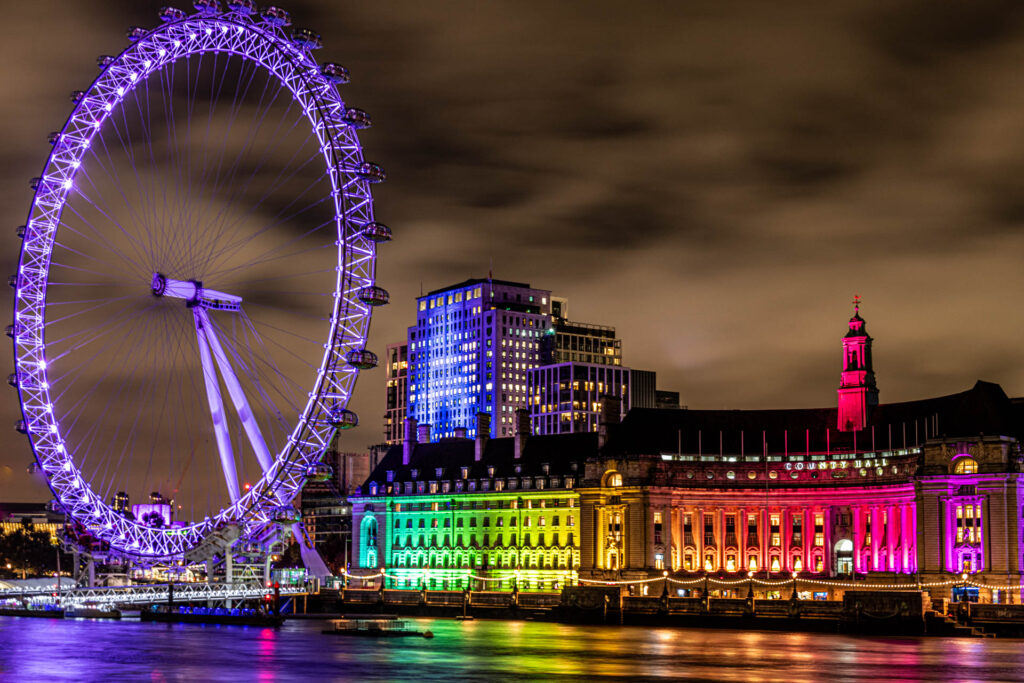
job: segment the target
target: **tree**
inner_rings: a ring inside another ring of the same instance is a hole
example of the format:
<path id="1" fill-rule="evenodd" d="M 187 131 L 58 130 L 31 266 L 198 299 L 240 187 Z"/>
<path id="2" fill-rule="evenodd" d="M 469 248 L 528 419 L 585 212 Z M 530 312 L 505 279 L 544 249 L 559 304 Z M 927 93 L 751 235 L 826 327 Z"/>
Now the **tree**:
<path id="1" fill-rule="evenodd" d="M 58 547 L 52 542 L 50 534 L 44 530 L 33 530 L 30 519 L 22 519 L 21 525 L 13 532 L 0 536 L 0 567 L 10 565 L 11 571 L 23 578 L 30 576 L 49 575 L 56 571 Z M 62 552 L 62 569 L 69 571 L 72 567 L 72 556 Z"/>

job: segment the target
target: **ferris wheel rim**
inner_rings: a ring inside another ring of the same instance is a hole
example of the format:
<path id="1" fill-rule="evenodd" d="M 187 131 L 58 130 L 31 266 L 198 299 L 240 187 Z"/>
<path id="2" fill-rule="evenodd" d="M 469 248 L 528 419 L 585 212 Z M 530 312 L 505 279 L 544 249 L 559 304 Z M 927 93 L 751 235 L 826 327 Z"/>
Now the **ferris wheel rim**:
<path id="1" fill-rule="evenodd" d="M 304 482 L 308 467 L 318 462 L 330 439 L 336 414 L 345 412 L 359 368 L 345 363 L 345 354 L 364 349 L 372 307 L 358 296 L 375 283 L 375 243 L 357 228 L 374 222 L 370 180 L 358 174 L 357 166 L 365 165 L 355 128 L 341 120 L 346 108 L 333 83 L 318 68 L 308 51 L 290 40 L 281 26 L 238 13 L 201 12 L 166 23 L 142 35 L 109 62 L 76 103 L 48 157 L 33 197 L 19 257 L 15 301 L 14 340 L 15 370 L 23 423 L 37 462 L 55 498 L 71 520 L 91 530 L 117 554 L 154 560 L 179 558 L 217 528 L 231 523 L 257 529 L 272 523 L 275 507 L 289 505 Z M 63 211 L 82 157 L 110 112 L 120 105 L 136 83 L 179 59 L 211 52 L 226 52 L 255 62 L 302 103 L 303 114 L 314 130 L 330 177 L 338 255 L 328 339 L 306 404 L 268 471 L 239 499 L 210 517 L 183 527 L 155 528 L 119 515 L 87 482 L 65 446 L 59 418 L 50 399 L 46 355 L 46 298 L 50 261 Z"/>

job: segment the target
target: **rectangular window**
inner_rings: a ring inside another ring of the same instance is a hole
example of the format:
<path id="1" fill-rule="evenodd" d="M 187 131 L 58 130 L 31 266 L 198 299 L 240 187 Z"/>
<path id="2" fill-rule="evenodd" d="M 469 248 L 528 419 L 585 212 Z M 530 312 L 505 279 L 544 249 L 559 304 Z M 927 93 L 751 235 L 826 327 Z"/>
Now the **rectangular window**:
<path id="1" fill-rule="evenodd" d="M 770 543 L 772 547 L 781 547 L 780 515 L 779 514 L 770 514 Z"/>

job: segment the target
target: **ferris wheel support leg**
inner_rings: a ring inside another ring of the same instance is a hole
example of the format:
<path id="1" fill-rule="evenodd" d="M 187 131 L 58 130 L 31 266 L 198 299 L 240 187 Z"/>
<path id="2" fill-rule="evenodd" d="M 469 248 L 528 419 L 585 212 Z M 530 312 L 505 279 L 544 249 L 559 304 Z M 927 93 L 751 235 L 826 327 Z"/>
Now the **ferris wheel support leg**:
<path id="1" fill-rule="evenodd" d="M 231 501 L 235 502 L 240 498 L 240 493 L 232 448 L 226 420 L 226 416 L 208 341 L 208 320 L 199 308 L 194 308 L 193 312 L 204 379 L 219 453 Z"/>
<path id="2" fill-rule="evenodd" d="M 272 457 L 239 382 L 233 371 L 210 321 L 205 309 L 198 306 L 192 309 L 198 325 L 203 329 L 230 396 L 263 472 L 267 473 L 271 468 L 273 461 Z"/>

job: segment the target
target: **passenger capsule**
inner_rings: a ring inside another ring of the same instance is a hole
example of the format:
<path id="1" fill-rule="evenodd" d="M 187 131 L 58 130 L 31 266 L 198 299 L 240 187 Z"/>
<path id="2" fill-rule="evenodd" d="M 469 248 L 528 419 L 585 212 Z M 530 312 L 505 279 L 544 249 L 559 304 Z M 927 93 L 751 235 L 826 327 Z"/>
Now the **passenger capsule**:
<path id="1" fill-rule="evenodd" d="M 210 15 L 219 13 L 221 9 L 219 0 L 194 0 L 193 5 L 197 12 L 204 15 Z"/>
<path id="2" fill-rule="evenodd" d="M 16 431 L 22 434 L 28 434 L 28 427 L 26 422 L 23 418 L 15 423 L 15 427 Z"/>
<path id="3" fill-rule="evenodd" d="M 9 276 L 8 283 L 10 287 L 15 288 L 19 287 L 19 276 L 16 274 Z"/>
<path id="4" fill-rule="evenodd" d="M 27 225 L 20 225 L 16 230 L 16 236 L 20 239 L 24 239 L 26 235 L 27 231 Z"/>
<path id="5" fill-rule="evenodd" d="M 160 20 L 167 23 L 184 20 L 187 15 L 183 10 L 173 7 L 166 6 L 159 9 L 158 16 Z"/>
<path id="6" fill-rule="evenodd" d="M 342 430 L 350 429 L 359 425 L 358 416 L 353 412 L 347 409 L 336 407 L 331 410 L 330 416 L 328 421 L 331 426 L 337 429 Z"/>
<path id="7" fill-rule="evenodd" d="M 43 184 L 43 177 L 35 177 L 30 180 L 30 188 L 35 191 L 39 189 Z"/>
<path id="8" fill-rule="evenodd" d="M 48 134 L 47 138 L 49 143 L 55 146 L 59 142 L 61 138 L 61 134 L 59 131 L 55 131 Z"/>
<path id="9" fill-rule="evenodd" d="M 341 121 L 352 128 L 359 129 L 369 128 L 373 123 L 368 113 L 358 108 L 348 108 L 340 116 Z"/>
<path id="10" fill-rule="evenodd" d="M 226 3 L 230 11 L 240 15 L 247 16 L 257 13 L 257 7 L 254 0 L 230 0 Z"/>
<path id="11" fill-rule="evenodd" d="M 16 388 L 18 385 L 18 378 L 17 373 L 10 373 L 7 379 L 7 383 L 11 386 Z"/>
<path id="12" fill-rule="evenodd" d="M 276 27 L 286 27 L 291 25 L 291 17 L 288 12 L 280 8 L 273 6 L 263 7 L 260 13 L 263 22 Z"/>
<path id="13" fill-rule="evenodd" d="M 130 42 L 137 42 L 146 35 L 148 31 L 144 27 L 132 26 L 127 29 L 126 35 Z"/>
<path id="14" fill-rule="evenodd" d="M 35 474 L 39 468 L 37 462 L 31 461 L 27 467 L 27 472 L 30 474 Z"/>
<path id="15" fill-rule="evenodd" d="M 6 326 L 5 331 L 5 335 L 12 339 L 15 339 L 18 333 L 19 329 L 15 324 L 10 324 Z"/>
<path id="16" fill-rule="evenodd" d="M 299 49 L 308 51 L 323 48 L 321 35 L 309 29 L 296 28 L 291 31 L 291 39 L 293 44 Z"/>
<path id="17" fill-rule="evenodd" d="M 325 482 L 330 480 L 333 475 L 333 468 L 329 465 L 321 463 L 319 464 L 311 465 L 307 470 L 306 475 L 307 479 L 314 482 Z"/>
<path id="18" fill-rule="evenodd" d="M 288 505 L 283 505 L 274 508 L 271 515 L 272 521 L 281 524 L 293 524 L 301 520 L 301 513 L 295 507 Z"/>
<path id="19" fill-rule="evenodd" d="M 389 293 L 383 288 L 376 286 L 369 286 L 359 290 L 358 297 L 362 302 L 372 306 L 386 305 L 389 301 Z"/>
<path id="20" fill-rule="evenodd" d="M 76 90 L 71 93 L 70 98 L 73 104 L 79 104 L 84 98 L 85 92 L 80 90 Z"/>
<path id="21" fill-rule="evenodd" d="M 392 238 L 392 232 L 388 226 L 379 222 L 368 222 L 361 227 L 361 234 L 368 239 L 376 243 L 389 242 Z"/>
<path id="22" fill-rule="evenodd" d="M 325 63 L 320 66 L 320 73 L 329 81 L 337 85 L 350 83 L 350 73 L 348 69 L 338 63 Z"/>
<path id="23" fill-rule="evenodd" d="M 347 363 L 351 366 L 361 370 L 367 370 L 377 367 L 379 361 L 375 353 L 365 349 L 355 349 L 348 352 L 345 357 Z"/>
<path id="24" fill-rule="evenodd" d="M 97 65 L 101 68 L 105 68 L 111 64 L 115 59 L 115 57 L 110 55 L 102 55 L 97 58 Z"/>
<path id="25" fill-rule="evenodd" d="M 375 163 L 369 162 L 361 162 L 356 168 L 355 172 L 358 177 L 371 183 L 378 183 L 383 182 L 386 178 L 386 174 L 383 167 Z"/>

